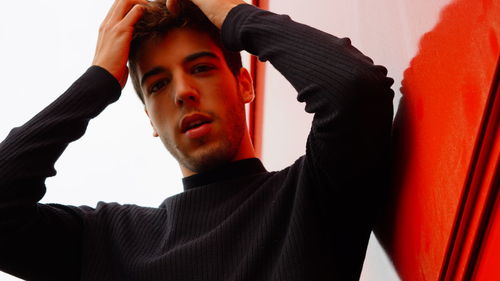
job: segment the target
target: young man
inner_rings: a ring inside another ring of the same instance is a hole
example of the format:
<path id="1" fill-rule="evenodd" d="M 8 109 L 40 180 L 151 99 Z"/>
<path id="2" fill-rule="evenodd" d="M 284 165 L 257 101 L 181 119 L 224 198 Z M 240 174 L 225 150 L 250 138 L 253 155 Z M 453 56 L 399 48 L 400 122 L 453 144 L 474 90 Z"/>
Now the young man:
<path id="1" fill-rule="evenodd" d="M 370 232 L 376 198 L 387 179 L 388 153 L 392 115 L 392 81 L 383 67 L 377 66 L 344 40 L 294 22 L 287 17 L 260 10 L 236 0 L 192 0 L 221 32 L 223 46 L 210 34 L 188 23 L 157 30 L 154 36 L 137 37 L 130 50 L 135 25 L 150 4 L 141 0 L 116 0 L 101 28 L 93 66 L 59 98 L 22 127 L 15 128 L 0 145 L 0 269 L 29 280 L 358 280 Z M 89 120 L 118 98 L 127 78 L 126 62 L 130 53 L 132 81 L 143 102 L 154 132 L 178 161 L 184 175 L 184 192 L 166 199 L 159 208 L 100 203 L 96 208 L 37 204 L 45 191 L 44 179 L 55 174 L 54 163 L 68 143 L 82 136 Z M 283 171 L 267 172 L 254 154 L 245 125 L 243 105 L 253 99 L 249 73 L 231 64 L 227 49 L 235 51 L 244 49 L 264 60 L 268 60 L 296 87 L 299 101 L 306 102 L 306 112 L 315 113 L 305 155 Z M 184 12 L 171 0 L 166 5 L 181 16 Z"/>

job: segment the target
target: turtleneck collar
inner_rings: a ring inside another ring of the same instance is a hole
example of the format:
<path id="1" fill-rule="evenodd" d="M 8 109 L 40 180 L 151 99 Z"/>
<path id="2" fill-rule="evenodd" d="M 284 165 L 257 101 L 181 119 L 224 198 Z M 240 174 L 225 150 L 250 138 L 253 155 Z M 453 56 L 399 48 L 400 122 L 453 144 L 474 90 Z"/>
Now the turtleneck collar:
<path id="1" fill-rule="evenodd" d="M 191 176 L 186 177 L 182 178 L 184 189 L 185 190 L 191 189 L 199 186 L 206 185 L 216 182 L 227 180 L 247 175 L 259 173 L 266 172 L 266 170 L 261 162 L 258 158 L 250 158 L 229 163 L 211 171 L 196 174 Z"/>

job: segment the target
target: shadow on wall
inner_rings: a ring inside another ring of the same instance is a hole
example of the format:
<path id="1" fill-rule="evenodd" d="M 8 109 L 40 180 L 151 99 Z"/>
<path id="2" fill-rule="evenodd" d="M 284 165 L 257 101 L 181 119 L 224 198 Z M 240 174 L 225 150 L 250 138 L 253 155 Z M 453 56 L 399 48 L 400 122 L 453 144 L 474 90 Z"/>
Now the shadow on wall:
<path id="1" fill-rule="evenodd" d="M 394 168 L 393 187 L 385 213 L 376 228 L 376 234 L 393 261 L 402 280 L 438 280 L 462 192 L 466 179 L 473 151 L 500 50 L 500 0 L 456 0 L 442 10 L 438 24 L 422 37 L 418 54 L 411 62 L 410 67 L 405 71 L 401 91 L 403 95 L 394 124 Z"/>

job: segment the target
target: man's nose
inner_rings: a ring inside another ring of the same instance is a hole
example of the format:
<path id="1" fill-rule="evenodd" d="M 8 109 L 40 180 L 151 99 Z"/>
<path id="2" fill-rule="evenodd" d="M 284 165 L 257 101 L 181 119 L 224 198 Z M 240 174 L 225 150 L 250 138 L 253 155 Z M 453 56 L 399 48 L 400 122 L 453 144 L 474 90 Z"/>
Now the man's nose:
<path id="1" fill-rule="evenodd" d="M 179 75 L 175 82 L 175 101 L 176 105 L 181 106 L 189 104 L 194 104 L 198 103 L 200 98 L 198 90 L 191 78 L 186 75 Z"/>

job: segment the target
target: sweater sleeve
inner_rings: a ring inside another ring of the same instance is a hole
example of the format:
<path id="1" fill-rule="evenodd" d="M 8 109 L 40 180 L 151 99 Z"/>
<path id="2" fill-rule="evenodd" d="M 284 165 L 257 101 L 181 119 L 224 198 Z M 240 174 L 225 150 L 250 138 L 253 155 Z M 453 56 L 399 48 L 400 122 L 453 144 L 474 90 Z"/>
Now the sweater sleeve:
<path id="1" fill-rule="evenodd" d="M 115 78 L 105 70 L 97 66 L 92 66 L 61 96 L 22 126 L 12 129 L 7 137 L 0 145 L 0 266 L 1 270 L 28 280 L 74 280 L 78 276 L 80 267 L 80 244 L 82 225 L 80 209 L 66 206 L 51 204 L 45 205 L 37 202 L 46 194 L 45 179 L 56 174 L 54 164 L 69 143 L 81 137 L 84 133 L 90 119 L 98 115 L 106 106 L 120 98 L 121 88 Z"/>
<path id="2" fill-rule="evenodd" d="M 392 106 L 393 92 L 390 87 L 394 81 L 387 77 L 387 70 L 381 66 L 374 65 L 372 60 L 353 47 L 347 38 L 341 39 L 308 26 L 292 21 L 287 15 L 279 15 L 245 4 L 232 8 L 223 25 L 222 36 L 225 46 L 232 50 L 245 50 L 256 56 L 262 61 L 268 61 L 291 83 L 298 93 L 297 100 L 306 103 L 305 110 L 314 114 L 311 130 L 308 137 L 303 167 L 305 173 L 311 176 L 310 188 L 316 188 L 331 195 L 339 195 L 338 200 L 346 200 L 345 196 L 352 196 L 369 186 L 382 183 L 386 179 L 388 164 L 388 155 L 393 111 Z"/>

